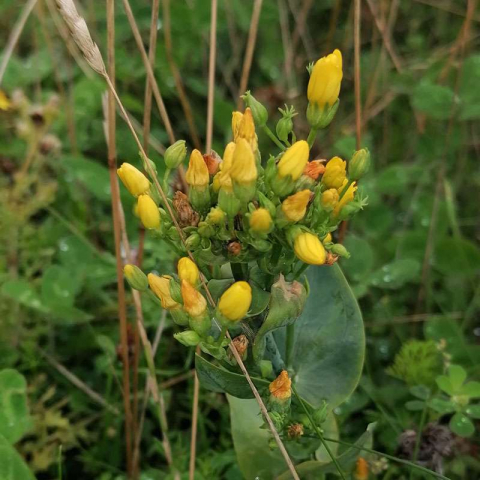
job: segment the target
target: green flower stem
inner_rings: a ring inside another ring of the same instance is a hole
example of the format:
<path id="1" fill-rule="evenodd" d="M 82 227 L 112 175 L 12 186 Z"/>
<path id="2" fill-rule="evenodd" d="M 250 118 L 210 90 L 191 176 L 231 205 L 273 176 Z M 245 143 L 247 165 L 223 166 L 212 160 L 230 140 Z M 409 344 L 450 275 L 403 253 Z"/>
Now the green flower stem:
<path id="1" fill-rule="evenodd" d="M 233 275 L 235 281 L 239 281 L 246 280 L 243 265 L 240 263 L 230 263 Z"/>
<path id="2" fill-rule="evenodd" d="M 290 369 L 292 361 L 293 351 L 294 342 L 295 330 L 295 325 L 294 323 L 287 326 L 286 335 L 286 364 L 287 370 Z"/>
<path id="3" fill-rule="evenodd" d="M 307 142 L 309 146 L 310 150 L 312 148 L 313 144 L 315 141 L 318 131 L 319 130 L 312 127 L 307 138 Z"/>
<path id="4" fill-rule="evenodd" d="M 344 196 L 352 184 L 353 184 L 354 180 L 348 180 L 348 182 L 342 191 L 339 197 L 339 201 L 338 199 L 339 203 L 340 201 Z"/>
<path id="5" fill-rule="evenodd" d="M 265 134 L 283 151 L 286 148 L 274 134 L 267 125 L 264 125 L 261 127 Z"/>
<path id="6" fill-rule="evenodd" d="M 216 342 L 214 343 L 220 347 L 226 335 L 228 328 L 228 326 L 226 325 L 222 325 L 220 333 L 218 338 Z"/>
<path id="7" fill-rule="evenodd" d="M 310 265 L 302 262 L 301 266 L 300 267 L 296 273 L 294 275 L 294 280 L 298 280 L 300 277 L 307 269 Z"/>
<path id="8" fill-rule="evenodd" d="M 422 433 L 426 420 L 428 408 L 429 398 L 425 402 L 424 407 L 422 411 L 420 422 L 418 429 L 417 437 L 412 458 L 412 462 L 415 463 L 417 459 L 422 437 Z M 412 480 L 415 476 L 415 471 L 411 469 L 410 474 L 410 480 Z"/>
<path id="9" fill-rule="evenodd" d="M 327 443 L 320 429 L 316 424 L 303 400 L 298 393 L 295 386 L 294 387 L 293 382 L 291 387 L 297 398 L 308 418 L 312 426 L 315 430 L 322 444 L 326 450 L 331 459 L 335 466 L 340 476 L 343 480 L 347 480 L 336 458 Z"/>
<path id="10" fill-rule="evenodd" d="M 168 192 L 168 183 L 171 171 L 171 169 L 167 168 L 166 169 L 164 174 L 163 183 L 163 188 L 164 192 Z"/>

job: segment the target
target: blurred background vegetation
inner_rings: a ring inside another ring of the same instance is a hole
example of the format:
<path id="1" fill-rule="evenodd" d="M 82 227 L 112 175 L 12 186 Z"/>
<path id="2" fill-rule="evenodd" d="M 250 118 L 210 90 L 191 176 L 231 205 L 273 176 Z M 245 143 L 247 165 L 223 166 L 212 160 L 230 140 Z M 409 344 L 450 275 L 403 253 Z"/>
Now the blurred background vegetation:
<path id="1" fill-rule="evenodd" d="M 398 435 L 419 425 L 423 410 L 410 403 L 416 398 L 410 389 L 430 366 L 423 358 L 434 341 L 446 362 L 462 366 L 472 381 L 480 378 L 479 200 L 480 100 L 479 12 L 475 0 L 366 0 L 361 3 L 361 66 L 362 144 L 372 151 L 373 167 L 360 186 L 370 205 L 349 226 L 344 240 L 352 258 L 340 262 L 363 311 L 367 340 L 367 356 L 362 381 L 350 400 L 336 410 L 341 438 L 353 440 L 375 421 L 374 448 L 395 455 L 403 448 Z M 90 71 L 69 38 L 51 0 L 37 0 L 0 82 L 0 369 L 15 369 L 26 377 L 27 384 L 0 371 L 0 397 L 12 388 L 22 399 L 26 388 L 29 411 L 17 402 L 24 425 L 10 437 L 38 479 L 67 478 L 121 479 L 125 468 L 115 260 L 109 178 L 102 106 L 104 82 Z M 349 157 L 355 148 L 355 114 L 353 28 L 353 1 L 263 0 L 248 89 L 269 108 L 271 128 L 280 117 L 278 108 L 291 103 L 300 113 L 306 109 L 307 64 L 337 48 L 343 52 L 344 68 L 340 107 L 332 125 L 319 138 L 314 149 L 315 158 Z M 201 146 L 205 140 L 210 19 L 210 0 L 177 0 L 161 2 L 155 72 L 177 138 L 185 138 L 191 150 L 196 144 L 180 103 L 172 64 L 176 65 L 193 113 L 194 124 Z M 153 338 L 160 321 L 165 326 L 156 356 L 156 369 L 163 383 L 173 456 L 180 472 L 188 472 L 193 386 L 192 355 L 173 340 L 174 323 L 163 319 L 155 303 L 143 303 L 148 334 Z M 221 152 L 230 135 L 231 112 L 237 107 L 242 69 L 254 1 L 220 0 L 218 7 L 217 52 L 213 149 Z M 223 395 L 201 390 L 196 479 L 241 479 L 232 444 L 228 406 Z M 139 125 L 143 122 L 145 71 L 121 2 L 116 3 L 116 83 L 123 103 Z M 459 426 L 444 460 L 445 473 L 452 479 L 472 479 L 480 476 L 479 433 L 465 432 Z M 140 450 L 143 480 L 169 478 L 154 408 L 148 405 Z M 146 235 L 143 270 L 170 273 L 175 260 L 164 244 Z M 103 53 L 106 49 L 105 2 L 76 1 Z M 0 44 L 6 46 L 25 3 L 3 0 L 0 5 Z M 161 152 L 170 143 L 155 105 L 152 110 L 150 155 L 162 172 Z M 117 122 L 118 160 L 140 165 L 136 146 L 120 116 Z M 133 215 L 133 199 L 121 190 L 129 237 L 136 255 L 141 235 Z M 131 4 L 147 48 L 152 3 L 140 0 Z M 409 478 L 393 463 L 372 478 Z M 143 399 L 146 365 L 140 361 L 138 391 Z M 309 125 L 295 118 L 297 137 L 306 138 Z M 270 140 L 259 134 L 260 151 L 269 152 Z M 128 289 L 127 304 L 129 319 L 135 313 Z M 165 35 L 170 36 L 171 48 L 166 50 Z M 436 420 L 434 410 L 426 414 Z"/>

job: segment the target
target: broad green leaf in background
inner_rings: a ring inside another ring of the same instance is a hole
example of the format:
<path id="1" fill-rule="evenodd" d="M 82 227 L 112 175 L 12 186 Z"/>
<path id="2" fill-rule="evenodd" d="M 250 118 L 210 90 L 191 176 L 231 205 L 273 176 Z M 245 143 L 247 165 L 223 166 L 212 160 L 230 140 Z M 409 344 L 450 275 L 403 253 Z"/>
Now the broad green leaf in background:
<path id="1" fill-rule="evenodd" d="M 452 112 L 452 108 L 454 100 L 454 93 L 449 87 L 434 84 L 427 81 L 423 81 L 414 90 L 412 99 L 412 103 L 415 108 L 433 119 L 444 120 L 449 118 Z"/>
<path id="2" fill-rule="evenodd" d="M 420 262 L 409 258 L 396 260 L 382 267 L 371 275 L 368 282 L 373 286 L 380 288 L 395 289 L 399 288 L 407 283 L 418 279 L 421 266 Z"/>
<path id="3" fill-rule="evenodd" d="M 6 282 L 2 285 L 1 292 L 4 295 L 14 300 L 27 307 L 35 309 L 46 313 L 48 309 L 43 305 L 38 294 L 31 284 L 25 280 L 19 279 L 17 280 L 11 280 Z"/>
<path id="4" fill-rule="evenodd" d="M 22 458 L 11 444 L 0 434 L 0 480 L 35 480 L 35 476 L 31 472 Z"/>
<path id="5" fill-rule="evenodd" d="M 81 279 L 76 275 L 72 275 L 72 270 L 55 265 L 52 265 L 45 270 L 42 277 L 42 284 L 41 288 L 42 302 L 47 305 L 53 308 L 57 306 L 72 306 L 74 302 L 76 294 L 78 293 L 81 287 Z"/>
<path id="6" fill-rule="evenodd" d="M 20 373 L 13 369 L 5 369 L 0 372 L 0 436 L 9 442 L 13 444 L 19 440 L 32 426 L 32 422 L 28 411 L 26 392 L 27 384 L 25 378 Z M 0 476 L 2 480 L 5 478 Z"/>
<path id="7" fill-rule="evenodd" d="M 470 437 L 475 432 L 475 428 L 473 423 L 467 416 L 462 413 L 458 412 L 451 419 L 449 425 L 451 430 L 457 435 L 464 437 Z"/>
<path id="8" fill-rule="evenodd" d="M 356 301 L 350 288 L 338 265 L 330 267 L 310 267 L 307 272 L 310 290 L 304 311 L 295 324 L 295 336 L 292 357 L 293 380 L 300 395 L 317 409 L 324 398 L 328 403 L 329 407 L 333 409 L 349 397 L 358 383 L 363 366 L 365 341 L 362 317 Z M 274 334 L 279 349 L 285 359 L 285 329 L 278 329 Z"/>

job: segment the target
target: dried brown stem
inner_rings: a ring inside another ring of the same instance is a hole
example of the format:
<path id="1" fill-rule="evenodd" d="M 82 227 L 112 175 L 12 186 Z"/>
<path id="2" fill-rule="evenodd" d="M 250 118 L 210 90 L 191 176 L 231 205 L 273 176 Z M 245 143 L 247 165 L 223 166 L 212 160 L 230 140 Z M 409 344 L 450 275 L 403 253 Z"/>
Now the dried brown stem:
<path id="1" fill-rule="evenodd" d="M 189 480 L 194 480 L 195 474 L 196 452 L 196 446 L 198 422 L 198 416 L 199 394 L 200 386 L 198 376 L 195 371 L 194 376 L 194 386 L 192 406 L 191 436 L 190 447 L 189 472 Z M 199 347 L 197 347 L 196 352 L 199 356 L 201 352 Z"/>
<path id="2" fill-rule="evenodd" d="M 246 91 L 251 67 L 258 29 L 259 21 L 263 0 L 255 0 L 251 19 L 247 45 L 243 65 L 241 78 L 239 92 L 239 97 L 237 101 L 237 109 L 241 109 L 242 101 L 240 97 Z"/>
<path id="3" fill-rule="evenodd" d="M 212 145 L 213 127 L 214 101 L 215 77 L 216 55 L 216 42 L 217 20 L 217 0 L 212 0 L 211 5 L 210 39 L 209 62 L 208 87 L 207 123 L 206 140 L 206 153 L 210 153 Z"/>

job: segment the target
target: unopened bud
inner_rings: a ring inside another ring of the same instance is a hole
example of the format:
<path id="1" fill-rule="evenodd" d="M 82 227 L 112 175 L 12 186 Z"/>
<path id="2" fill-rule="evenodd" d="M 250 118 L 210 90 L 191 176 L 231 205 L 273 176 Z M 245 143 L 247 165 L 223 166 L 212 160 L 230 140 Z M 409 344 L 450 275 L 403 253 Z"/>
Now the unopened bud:
<path id="1" fill-rule="evenodd" d="M 188 250 L 194 250 L 199 246 L 200 246 L 201 241 L 201 237 L 198 233 L 194 232 L 188 237 L 187 238 L 185 242 Z"/>
<path id="2" fill-rule="evenodd" d="M 365 148 L 355 152 L 352 158 L 349 163 L 348 168 L 349 176 L 350 180 L 357 180 L 364 176 L 368 172 L 370 165 L 370 155 L 369 150 Z"/>
<path id="3" fill-rule="evenodd" d="M 350 256 L 350 254 L 346 248 L 341 244 L 334 244 L 330 249 L 331 252 L 341 257 L 349 258 Z"/>
<path id="4" fill-rule="evenodd" d="M 250 307 L 252 299 L 252 290 L 249 284 L 244 281 L 238 281 L 229 287 L 222 295 L 218 304 L 218 309 L 222 316 L 235 323 L 245 317 Z"/>
<path id="5" fill-rule="evenodd" d="M 304 435 L 304 429 L 302 424 L 298 423 L 294 424 L 292 424 L 288 426 L 287 430 L 287 434 L 289 439 L 297 439 Z"/>
<path id="6" fill-rule="evenodd" d="M 251 94 L 248 90 L 242 97 L 246 105 L 251 109 L 256 126 L 261 126 L 265 125 L 268 119 L 268 113 L 266 108 L 257 100 Z"/>
<path id="7" fill-rule="evenodd" d="M 143 291 L 148 290 L 148 281 L 147 277 L 141 269 L 134 265 L 128 264 L 123 268 L 125 278 L 131 287 L 136 290 Z"/>
<path id="8" fill-rule="evenodd" d="M 191 330 L 186 331 L 174 334 L 174 338 L 178 341 L 184 345 L 188 347 L 192 347 L 196 346 L 201 342 L 201 338 L 195 331 Z"/>
<path id="9" fill-rule="evenodd" d="M 179 140 L 173 144 L 165 150 L 164 159 L 167 168 L 172 169 L 178 168 L 183 162 L 186 157 L 187 151 L 184 140 Z"/>
<path id="10" fill-rule="evenodd" d="M 246 336 L 244 335 L 240 335 L 232 339 L 232 344 L 238 353 L 243 362 L 247 359 L 247 354 L 249 342 Z M 229 350 L 228 355 L 231 360 L 233 356 L 233 355 Z"/>

